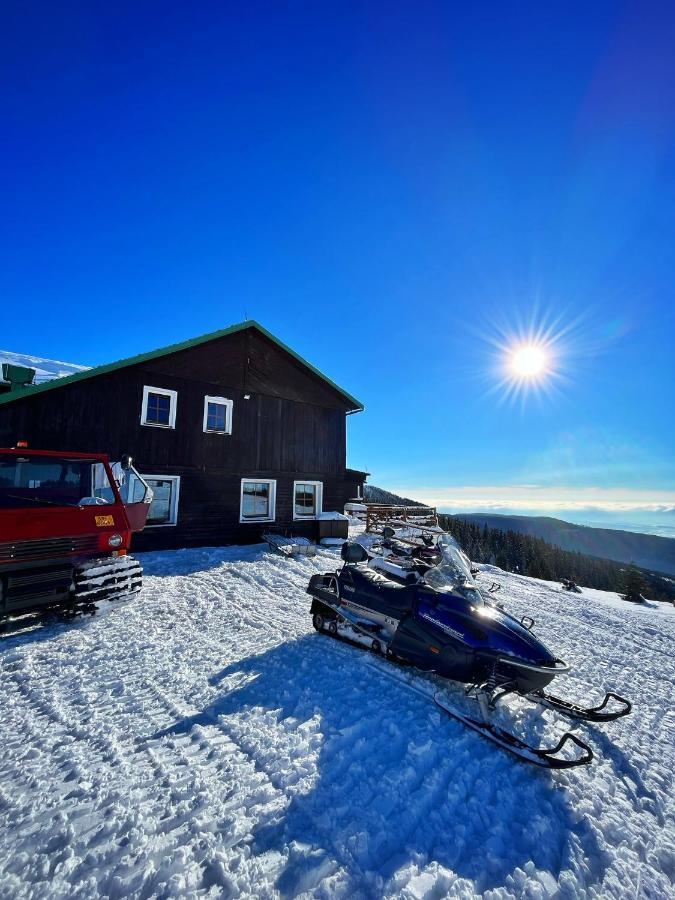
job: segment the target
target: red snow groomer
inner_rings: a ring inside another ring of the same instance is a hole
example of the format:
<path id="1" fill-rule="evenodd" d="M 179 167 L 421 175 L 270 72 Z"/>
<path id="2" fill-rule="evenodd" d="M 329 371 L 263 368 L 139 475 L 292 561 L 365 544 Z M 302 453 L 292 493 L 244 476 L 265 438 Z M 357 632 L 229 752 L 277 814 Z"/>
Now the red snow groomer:
<path id="1" fill-rule="evenodd" d="M 0 627 L 9 617 L 57 606 L 71 613 L 94 612 L 97 601 L 118 599 L 141 590 L 142 569 L 138 561 L 127 555 L 133 533 L 143 530 L 153 493 L 133 467 L 129 456 L 111 465 L 107 455 L 30 449 L 20 443 L 14 448 L 0 449 Z"/>

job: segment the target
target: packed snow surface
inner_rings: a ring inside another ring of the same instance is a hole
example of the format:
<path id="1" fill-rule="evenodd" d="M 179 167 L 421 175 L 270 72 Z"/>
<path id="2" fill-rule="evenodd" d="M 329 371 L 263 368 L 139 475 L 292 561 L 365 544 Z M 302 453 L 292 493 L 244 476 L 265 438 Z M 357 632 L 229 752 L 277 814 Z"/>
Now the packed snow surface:
<path id="1" fill-rule="evenodd" d="M 636 607 L 597 591 L 572 596 L 555 585 L 486 569 L 478 583 L 500 582 L 507 609 L 537 618 L 536 632 L 575 667 L 573 675 L 556 682 L 556 691 L 588 703 L 612 688 L 634 700 L 633 716 L 604 726 L 573 725 L 597 755 L 593 765 L 556 774 L 522 763 L 441 713 L 424 695 L 435 677 L 398 667 L 312 630 L 306 586 L 310 574 L 336 568 L 338 552 L 321 548 L 315 558 L 287 559 L 257 546 L 169 552 L 142 556 L 146 574 L 143 592 L 131 601 L 105 605 L 96 617 L 67 622 L 53 621 L 0 639 L 1 716 L 0 728 L 0 897 L 405 897 L 660 897 L 674 896 L 675 852 L 673 773 L 675 769 L 674 656 L 675 616 L 671 607 Z M 545 741 L 570 726 L 553 712 L 520 704 L 511 714 L 513 728 Z"/>

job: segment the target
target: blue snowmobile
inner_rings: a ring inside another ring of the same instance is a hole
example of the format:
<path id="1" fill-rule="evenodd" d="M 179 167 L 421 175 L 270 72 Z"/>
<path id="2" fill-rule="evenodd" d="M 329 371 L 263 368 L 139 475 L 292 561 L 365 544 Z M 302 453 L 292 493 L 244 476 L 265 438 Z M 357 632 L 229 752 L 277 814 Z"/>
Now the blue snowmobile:
<path id="1" fill-rule="evenodd" d="M 315 630 L 364 646 L 396 662 L 407 663 L 469 686 L 467 691 L 478 703 L 479 719 L 452 708 L 439 692 L 433 699 L 445 712 L 526 761 L 550 768 L 568 768 L 589 763 L 593 757 L 590 747 L 577 736 L 567 731 L 554 748 L 535 748 L 490 720 L 497 702 L 514 693 L 581 721 L 608 722 L 630 713 L 631 702 L 610 691 L 598 706 L 585 708 L 544 692 L 553 678 L 569 671 L 569 666 L 553 654 L 533 633 L 534 620 L 526 616 L 519 620 L 498 606 L 486 601 L 474 580 L 469 561 L 450 536 L 443 535 L 439 543 L 441 562 L 433 567 L 417 559 L 399 568 L 388 561 L 372 560 L 366 548 L 358 543 L 346 543 L 341 550 L 343 565 L 338 572 L 311 576 L 307 591 L 313 598 L 311 610 Z M 565 745 L 575 744 L 581 756 L 558 756 Z"/>

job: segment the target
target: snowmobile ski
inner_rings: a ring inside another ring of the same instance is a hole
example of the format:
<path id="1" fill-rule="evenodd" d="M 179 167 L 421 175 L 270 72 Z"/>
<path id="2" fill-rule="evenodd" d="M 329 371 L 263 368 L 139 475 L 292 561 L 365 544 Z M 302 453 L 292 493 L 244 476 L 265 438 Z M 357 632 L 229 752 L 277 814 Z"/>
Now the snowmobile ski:
<path id="1" fill-rule="evenodd" d="M 507 750 L 522 760 L 550 769 L 572 768 L 590 763 L 593 759 L 592 749 L 575 735 L 565 732 L 556 746 L 549 748 L 534 748 L 521 739 L 488 721 L 476 719 L 465 715 L 448 704 L 440 691 L 433 692 L 425 690 L 377 664 L 371 663 L 370 667 L 380 675 L 406 688 L 419 694 L 426 699 L 433 699 L 437 706 L 446 714 Z M 556 756 L 567 742 L 575 743 L 584 754 L 571 760 Z"/>
<path id="2" fill-rule="evenodd" d="M 528 699 L 559 712 L 564 715 L 577 720 L 595 722 L 606 722 L 613 721 L 629 714 L 632 709 L 632 704 L 625 698 L 613 692 L 607 692 L 602 702 L 598 706 L 586 708 L 550 694 L 542 691 L 529 694 Z M 605 709 L 611 700 L 623 704 L 617 709 Z"/>
<path id="3" fill-rule="evenodd" d="M 492 723 L 481 721 L 465 715 L 446 704 L 440 693 L 435 693 L 434 698 L 436 705 L 451 717 L 523 760 L 548 769 L 566 769 L 588 764 L 593 760 L 593 753 L 590 747 L 578 737 L 569 732 L 563 734 L 557 745 L 550 748 L 534 748 L 519 738 Z M 582 751 L 583 755 L 573 758 L 558 757 L 557 755 L 568 742 L 573 743 Z"/>

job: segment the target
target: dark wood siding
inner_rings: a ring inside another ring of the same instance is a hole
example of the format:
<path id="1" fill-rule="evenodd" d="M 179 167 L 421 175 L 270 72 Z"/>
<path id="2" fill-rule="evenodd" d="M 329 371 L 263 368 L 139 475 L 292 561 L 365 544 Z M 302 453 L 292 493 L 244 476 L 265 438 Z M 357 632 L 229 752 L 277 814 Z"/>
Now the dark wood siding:
<path id="1" fill-rule="evenodd" d="M 345 414 L 340 410 L 252 393 L 247 401 L 243 391 L 211 383 L 147 372 L 143 367 L 115 372 L 20 400 L 0 407 L 0 438 L 5 446 L 23 438 L 32 446 L 71 450 L 80 447 L 117 456 L 130 451 L 141 464 L 170 465 L 178 460 L 183 465 L 231 472 L 252 471 L 322 472 L 335 474 L 345 469 Z M 175 430 L 140 425 L 144 385 L 175 390 L 178 396 Z M 204 434 L 203 429 L 204 397 L 208 395 L 224 396 L 234 401 L 232 435 Z"/>
<path id="2" fill-rule="evenodd" d="M 0 407 L 0 446 L 10 446 L 22 438 L 35 448 L 107 452 L 113 459 L 128 451 L 141 473 L 181 476 L 178 525 L 148 529 L 136 538 L 136 545 L 142 549 L 254 540 L 259 537 L 261 525 L 239 524 L 240 478 L 255 476 L 277 479 L 277 524 L 292 522 L 292 481 L 303 478 L 324 482 L 324 510 L 342 510 L 345 501 L 356 493 L 358 480 L 346 472 L 346 401 L 344 396 L 258 332 L 247 330 L 196 347 L 20 399 Z M 175 430 L 140 425 L 144 385 L 177 391 L 177 409 Z M 204 434 L 203 429 L 204 396 L 224 396 L 233 401 L 232 435 Z M 297 531 L 312 527 L 298 522 Z"/>
<path id="3" fill-rule="evenodd" d="M 311 537 L 315 535 L 316 525 L 315 521 L 293 521 L 293 481 L 302 479 L 271 473 L 256 473 L 256 477 L 276 478 L 276 512 L 275 523 L 239 523 L 239 510 L 241 483 L 240 477 L 194 472 L 173 467 L 171 471 L 157 472 L 151 474 L 180 475 L 181 481 L 177 526 L 150 527 L 134 538 L 134 548 L 141 550 L 175 547 L 258 542 L 265 531 L 277 527 L 289 527 L 295 533 Z M 356 494 L 357 483 L 341 477 L 326 477 L 318 473 L 306 473 L 301 478 L 323 482 L 323 505 L 325 510 L 342 510 L 345 502 Z"/>

